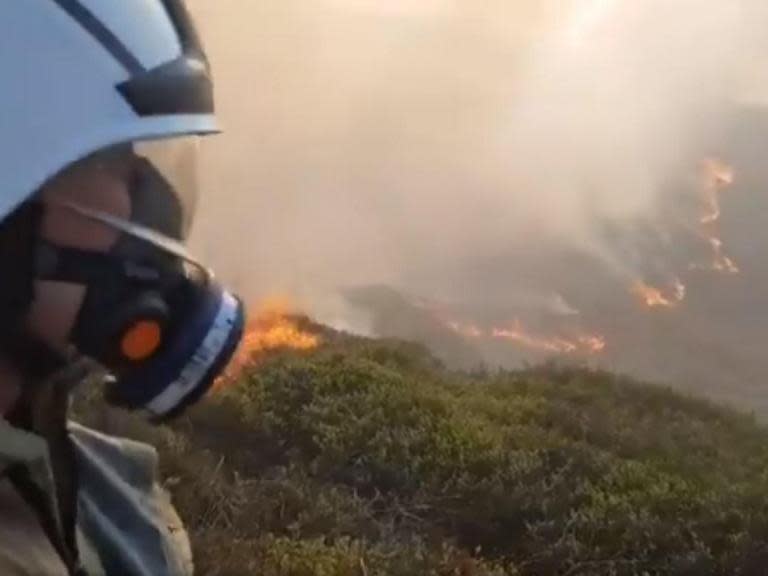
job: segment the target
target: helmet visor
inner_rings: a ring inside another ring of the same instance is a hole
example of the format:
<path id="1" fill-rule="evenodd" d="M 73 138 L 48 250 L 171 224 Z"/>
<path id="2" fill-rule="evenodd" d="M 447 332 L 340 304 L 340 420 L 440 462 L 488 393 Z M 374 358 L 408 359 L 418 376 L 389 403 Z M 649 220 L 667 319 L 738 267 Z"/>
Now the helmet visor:
<path id="1" fill-rule="evenodd" d="M 128 189 L 131 197 L 131 221 L 142 226 L 152 229 L 175 240 L 184 241 L 188 238 L 197 206 L 199 189 L 198 159 L 199 155 L 199 136 L 189 136 L 175 139 L 140 142 L 132 145 L 132 158 Z"/>
<path id="2" fill-rule="evenodd" d="M 113 250 L 119 241 L 123 250 L 128 239 L 121 242 L 120 231 L 131 238 L 140 234 L 133 229 L 141 230 L 141 237 L 151 237 L 154 244 L 166 243 L 177 248 L 187 240 L 195 212 L 198 195 L 198 176 L 197 171 L 198 137 L 171 139 L 114 146 L 96 153 L 74 164 L 51 180 L 42 190 L 39 199 L 46 207 L 41 229 L 41 238 L 56 245 L 101 251 Z"/>

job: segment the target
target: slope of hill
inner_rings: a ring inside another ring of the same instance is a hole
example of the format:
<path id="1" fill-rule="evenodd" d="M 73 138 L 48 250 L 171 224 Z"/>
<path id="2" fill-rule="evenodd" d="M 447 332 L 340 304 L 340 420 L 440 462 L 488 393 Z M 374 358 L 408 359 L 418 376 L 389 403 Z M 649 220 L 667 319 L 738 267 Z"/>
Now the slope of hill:
<path id="1" fill-rule="evenodd" d="M 421 347 L 403 342 L 369 340 L 328 333 L 320 350 L 272 354 L 247 371 L 242 378 L 169 427 L 152 428 L 129 416 L 87 414 L 90 422 L 155 443 L 162 453 L 164 477 L 192 534 L 200 574 L 285 576 L 462 575 L 607 575 L 611 574 L 736 575 L 763 574 L 768 562 L 768 433 L 753 418 L 663 389 L 600 372 L 548 366 L 517 371 L 458 373 L 446 370 Z"/>

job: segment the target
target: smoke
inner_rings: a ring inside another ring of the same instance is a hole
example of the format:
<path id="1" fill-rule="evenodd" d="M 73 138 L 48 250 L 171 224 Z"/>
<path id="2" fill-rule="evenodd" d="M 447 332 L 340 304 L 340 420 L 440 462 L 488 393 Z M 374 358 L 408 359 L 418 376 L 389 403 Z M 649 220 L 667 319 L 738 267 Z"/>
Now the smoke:
<path id="1" fill-rule="evenodd" d="M 740 104 L 762 100 L 764 89 L 759 63 L 768 63 L 764 31 L 768 12 L 762 0 L 565 0 L 502 2 L 331 0 L 266 2 L 262 0 L 191 0 L 212 56 L 224 134 L 205 145 L 205 190 L 195 237 L 196 249 L 227 279 L 252 299 L 275 293 L 291 294 L 320 318 L 360 330 L 370 330 L 340 293 L 356 285 L 387 285 L 479 322 L 566 316 L 597 324 L 621 341 L 623 332 L 638 332 L 629 288 L 638 280 L 672 282 L 699 245 L 689 228 L 696 218 L 694 192 L 701 158 L 731 152 Z M 616 366 L 653 375 L 687 377 L 689 360 L 663 361 L 649 353 L 646 357 L 614 355 Z M 686 343 L 693 325 L 709 327 L 701 314 L 675 320 Z M 669 327 L 647 324 L 643 346 Z M 727 353 L 730 340 L 715 338 L 712 346 Z M 504 351 L 487 356 L 503 362 Z"/>

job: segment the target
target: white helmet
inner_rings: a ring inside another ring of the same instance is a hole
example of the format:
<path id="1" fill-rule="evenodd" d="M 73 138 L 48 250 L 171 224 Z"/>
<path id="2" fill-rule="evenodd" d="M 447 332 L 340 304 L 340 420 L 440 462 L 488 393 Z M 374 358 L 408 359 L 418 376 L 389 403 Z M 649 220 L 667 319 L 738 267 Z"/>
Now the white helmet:
<path id="1" fill-rule="evenodd" d="M 0 220 L 37 191 L 48 180 L 73 163 L 101 149 L 124 142 L 155 139 L 188 134 L 202 134 L 216 132 L 209 67 L 183 0 L 3 0 L 0 4 L 0 70 L 4 71 L 0 100 Z"/>

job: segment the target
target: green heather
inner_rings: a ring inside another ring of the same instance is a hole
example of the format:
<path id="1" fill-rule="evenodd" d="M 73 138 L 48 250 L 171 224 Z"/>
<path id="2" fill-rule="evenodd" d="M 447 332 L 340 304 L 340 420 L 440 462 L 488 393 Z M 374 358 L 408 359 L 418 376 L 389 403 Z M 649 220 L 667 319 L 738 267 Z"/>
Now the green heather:
<path id="1" fill-rule="evenodd" d="M 129 417 L 101 417 L 111 428 L 153 442 L 161 451 L 164 477 L 191 532 L 200 574 L 285 576 L 462 575 L 760 575 L 768 572 L 768 433 L 754 418 L 661 388 L 602 372 L 550 366 L 514 371 L 456 373 L 443 368 L 425 349 L 409 343 L 361 339 L 328 332 L 325 345 L 312 353 L 276 353 L 253 367 L 237 382 L 168 427 L 152 428 Z M 100 420 L 90 410 L 89 421 Z"/>

